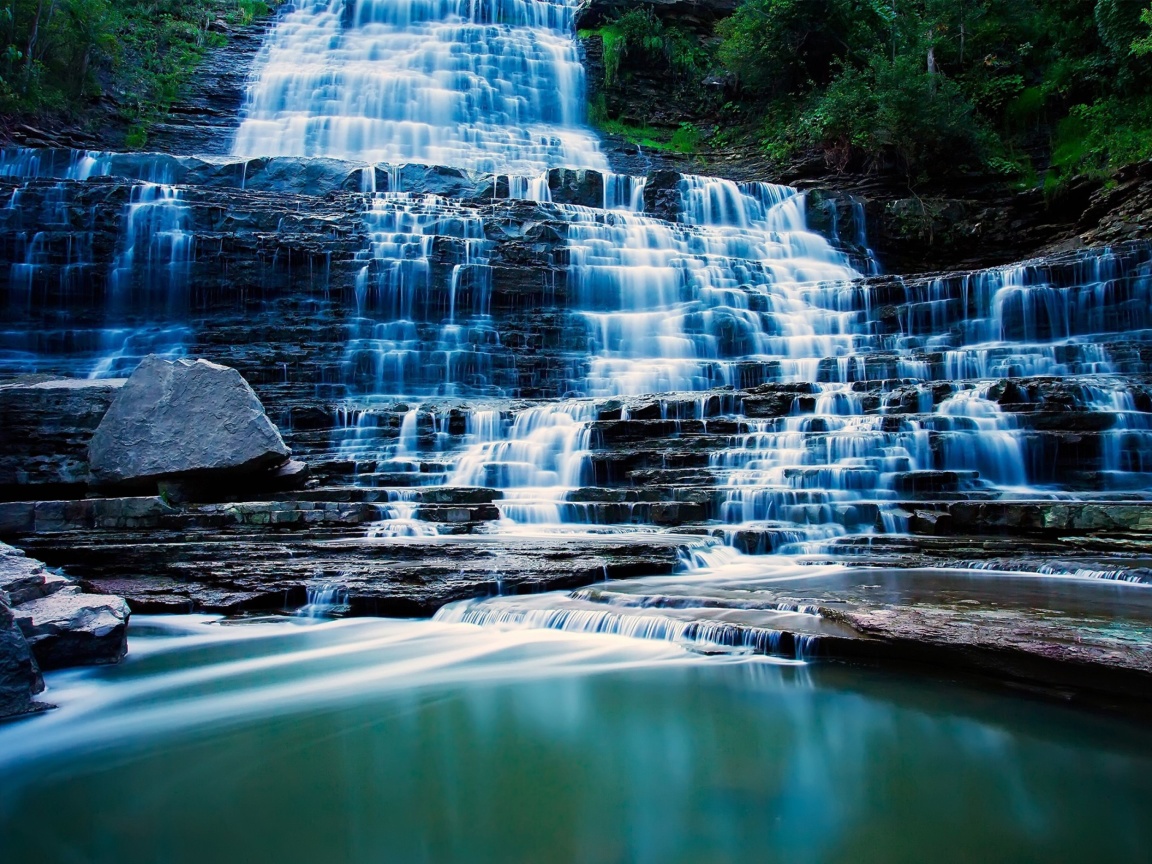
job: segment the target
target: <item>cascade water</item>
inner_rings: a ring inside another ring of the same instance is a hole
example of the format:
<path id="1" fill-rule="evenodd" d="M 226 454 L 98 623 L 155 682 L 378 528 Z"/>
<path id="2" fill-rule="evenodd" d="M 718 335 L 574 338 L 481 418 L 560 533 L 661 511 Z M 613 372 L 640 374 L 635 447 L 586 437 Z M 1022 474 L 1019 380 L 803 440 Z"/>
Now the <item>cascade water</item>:
<path id="1" fill-rule="evenodd" d="M 98 263 L 94 252 L 95 207 L 86 210 L 84 231 L 74 231 L 69 220 L 73 206 L 72 185 L 108 175 L 122 165 L 112 153 L 73 151 L 61 159 L 61 151 L 9 150 L 0 159 L 0 177 L 27 178 L 27 186 L 15 191 L 6 209 L 19 222 L 26 213 L 39 215 L 35 232 L 20 232 L 9 275 L 14 299 L 26 306 L 60 304 L 58 317 L 71 318 L 69 304 L 92 294 L 105 297 L 98 326 L 74 326 L 66 330 L 46 329 L 34 334 L 0 334 L 0 365 L 24 371 L 37 371 L 44 355 L 65 354 L 76 364 L 71 370 L 94 378 L 126 376 L 146 354 L 181 357 L 191 333 L 186 321 L 189 303 L 188 291 L 195 251 L 188 210 L 177 187 L 168 182 L 167 165 L 145 159 L 132 161 L 135 172 L 128 202 L 123 206 L 114 258 L 106 268 Z M 43 194 L 42 202 L 32 201 L 34 191 Z"/>
<path id="2" fill-rule="evenodd" d="M 424 533 L 409 487 L 441 484 L 497 487 L 503 525 L 652 523 L 650 502 L 611 496 L 624 474 L 598 460 L 604 422 L 655 424 L 683 448 L 636 455 L 648 482 L 705 508 L 708 531 L 746 549 L 794 552 L 850 534 L 905 530 L 898 504 L 926 488 L 940 499 L 1066 496 L 1060 458 L 1031 424 L 1027 392 L 1012 392 L 1002 381 L 1033 376 L 1076 376 L 1081 382 L 1062 396 L 1072 410 L 1111 416 L 1097 424 L 1099 454 L 1074 480 L 1092 491 L 1140 494 L 1152 463 L 1150 407 L 1118 376 L 1147 373 L 1148 363 L 1137 344 L 1152 337 L 1152 249 L 1147 244 L 936 278 L 877 280 L 859 199 L 826 203 L 828 238 L 808 229 L 809 196 L 788 187 L 682 175 L 673 188 L 651 188 L 664 179 L 614 175 L 583 117 L 584 80 L 571 30 L 577 3 L 518 0 L 310 0 L 286 11 L 271 31 L 254 69 L 233 150 L 236 156 L 334 157 L 384 165 L 363 171 L 350 206 L 362 206 L 362 234 L 338 367 L 318 384 L 318 397 L 339 403 L 333 450 L 356 465 L 356 481 L 389 489 L 376 535 Z M 0 176 L 29 180 L 10 200 L 12 303 L 29 306 L 105 283 L 103 319 L 81 333 L 0 332 L 3 367 L 32 372 L 50 351 L 75 357 L 84 375 L 123 375 L 146 351 L 178 356 L 191 341 L 189 298 L 199 253 L 187 191 L 172 180 L 176 162 L 98 153 L 60 153 L 6 151 Z M 131 179 L 114 254 L 99 265 L 86 231 L 55 232 L 69 213 L 69 185 L 104 175 Z M 550 171 L 563 167 L 599 172 L 599 207 L 564 203 Z M 409 162 L 448 166 L 469 194 L 404 187 Z M 539 284 L 510 284 L 509 250 L 538 255 Z M 445 432 L 450 399 L 469 400 L 464 436 Z M 633 413 L 634 398 L 659 393 L 659 420 Z M 779 399 L 773 411 L 758 413 L 742 400 Z M 383 423 L 387 399 L 399 400 L 403 416 Z M 562 343 L 541 360 L 532 341 Z M 19 222 L 35 199 L 39 224 Z M 546 323 L 531 320 L 535 304 L 550 311 Z"/>
<path id="3" fill-rule="evenodd" d="M 552 166 L 607 168 L 596 137 L 584 124 L 584 74 L 571 33 L 576 2 L 563 0 L 309 0 L 285 15 L 269 36 L 259 58 L 232 152 L 247 156 L 295 155 L 324 156 L 399 164 L 413 162 L 529 176 Z"/>

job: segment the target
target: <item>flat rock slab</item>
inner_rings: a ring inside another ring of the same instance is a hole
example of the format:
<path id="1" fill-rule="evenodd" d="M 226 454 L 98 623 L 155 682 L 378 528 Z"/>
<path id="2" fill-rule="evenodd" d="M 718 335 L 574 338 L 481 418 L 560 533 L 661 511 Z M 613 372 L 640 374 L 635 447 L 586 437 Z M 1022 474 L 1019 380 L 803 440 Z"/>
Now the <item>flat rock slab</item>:
<path id="1" fill-rule="evenodd" d="M 133 612 L 235 611 L 295 608 L 306 604 L 309 589 L 334 588 L 346 595 L 352 614 L 426 616 L 452 601 L 501 593 L 526 593 L 579 587 L 603 580 L 674 572 L 679 563 L 681 549 L 691 539 L 669 535 L 633 535 L 512 537 L 476 535 L 377 539 L 337 535 L 325 540 L 301 531 L 279 537 L 256 533 L 182 533 L 110 536 L 98 532 L 54 538 L 47 536 L 26 538 L 33 553 L 81 578 L 88 589 L 127 597 Z"/>
<path id="2" fill-rule="evenodd" d="M 154 355 L 145 358 L 129 378 L 96 429 L 88 449 L 92 476 L 101 484 L 139 484 L 162 479 L 189 480 L 211 479 L 227 472 L 244 473 L 271 467 L 283 462 L 290 453 L 275 426 L 270 422 L 256 394 L 236 370 L 202 360 L 171 362 Z"/>
<path id="3" fill-rule="evenodd" d="M 713 622 L 722 609 L 724 622 L 740 627 L 756 626 L 761 610 L 803 610 L 794 621 L 779 617 L 770 626 L 800 635 L 818 635 L 813 651 L 822 656 L 928 665 L 991 676 L 1020 684 L 1113 704 L 1152 704 L 1152 588 L 1131 582 L 1096 578 L 933 568 L 876 569 L 859 567 L 778 565 L 765 558 L 762 572 L 731 579 L 687 576 L 596 586 L 596 599 L 617 609 L 674 609 L 678 618 Z M 835 629 L 813 628 L 813 613 Z M 1106 561 L 1099 561 L 1100 572 L 1109 572 Z"/>

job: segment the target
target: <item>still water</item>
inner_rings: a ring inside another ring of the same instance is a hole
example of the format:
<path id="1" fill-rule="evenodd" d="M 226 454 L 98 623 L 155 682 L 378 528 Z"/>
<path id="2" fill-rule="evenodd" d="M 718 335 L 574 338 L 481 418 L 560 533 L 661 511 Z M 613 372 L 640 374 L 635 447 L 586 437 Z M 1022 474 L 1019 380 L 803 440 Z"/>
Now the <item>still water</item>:
<path id="1" fill-rule="evenodd" d="M 663 642 L 540 630 L 504 630 L 441 622 L 364 619 L 320 624 L 285 620 L 229 624 L 207 617 L 141 618 L 135 619 L 129 658 L 121 667 L 53 673 L 48 679 L 57 711 L 0 728 L 0 862 L 590 862 L 1147 861 L 1152 853 L 1152 746 L 1137 725 L 965 686 L 828 664 L 807 665 L 748 656 L 703 656 Z"/>

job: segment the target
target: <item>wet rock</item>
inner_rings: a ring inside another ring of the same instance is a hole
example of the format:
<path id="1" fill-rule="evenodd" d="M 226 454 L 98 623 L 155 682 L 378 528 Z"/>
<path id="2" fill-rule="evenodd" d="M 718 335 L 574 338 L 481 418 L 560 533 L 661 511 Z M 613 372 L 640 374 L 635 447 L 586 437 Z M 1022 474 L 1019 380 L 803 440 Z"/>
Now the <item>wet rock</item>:
<path id="1" fill-rule="evenodd" d="M 527 593 L 588 585 L 603 579 L 672 573 L 676 568 L 685 538 L 672 535 L 531 538 L 469 534 L 432 537 L 370 539 L 359 529 L 317 525 L 278 532 L 277 527 L 262 523 L 215 530 L 81 535 L 29 538 L 26 548 L 53 565 L 64 566 L 90 590 L 126 596 L 134 612 L 207 611 L 230 613 L 247 610 L 297 608 L 306 602 L 306 589 L 328 584 L 341 588 L 349 597 L 353 614 L 425 616 L 451 601 L 501 593 Z"/>
<path id="2" fill-rule="evenodd" d="M 552 201 L 562 203 L 599 208 L 604 205 L 604 178 L 601 172 L 595 171 L 558 168 L 549 170 L 548 175 L 548 184 Z"/>
<path id="3" fill-rule="evenodd" d="M 26 602 L 12 611 L 41 668 L 50 669 L 81 665 L 101 665 L 117 663 L 125 656 L 127 649 L 128 604 L 119 596 L 81 593 L 79 586 L 71 585 L 41 598 Z"/>
<path id="4" fill-rule="evenodd" d="M 85 594 L 78 583 L 47 570 L 43 563 L 8 545 L 0 543 L 0 631 L 6 615 L 22 634 L 20 642 L 26 642 L 35 658 L 35 667 L 49 669 L 68 666 L 115 663 L 125 655 L 128 608 L 121 597 Z M 11 676 L 23 668 L 16 640 L 0 633 L 0 667 L 5 666 L 4 651 L 15 652 Z M 0 683 L 5 676 L 0 668 Z"/>
<path id="5" fill-rule="evenodd" d="M 644 189 L 644 209 L 646 213 L 670 221 L 677 221 L 684 208 L 684 202 L 679 186 L 681 178 L 681 172 L 669 170 L 658 170 L 650 174 Z"/>
<path id="6" fill-rule="evenodd" d="M 202 360 L 170 362 L 154 356 L 147 357 L 130 377 L 94 434 L 88 451 L 93 478 L 100 484 L 146 484 L 164 478 L 180 480 L 206 480 L 226 474 L 241 476 L 281 465 L 290 453 L 251 388 L 236 370 Z"/>
<path id="7" fill-rule="evenodd" d="M 432 166 L 417 164 L 407 164 L 391 169 L 385 165 L 376 166 L 375 187 L 382 191 L 399 191 L 422 194 L 431 194 L 451 198 L 469 198 L 479 194 L 483 197 L 483 193 L 477 191 L 482 184 L 482 176 L 460 168 L 444 166 Z M 393 189 L 391 183 L 396 183 Z"/>
<path id="8" fill-rule="evenodd" d="M 7 595 L 7 602 L 13 607 L 48 596 L 72 585 L 71 581 L 48 571 L 40 561 L 27 557 L 24 552 L 4 543 L 0 543 L 0 591 Z"/>
<path id="9" fill-rule="evenodd" d="M 94 529 L 130 529 L 159 526 L 165 518 L 177 513 L 177 509 L 159 497 L 128 497 L 124 498 L 90 498 L 79 500 L 0 502 L 0 536 L 16 537 L 21 535 L 53 533 Z"/>
<path id="10" fill-rule="evenodd" d="M 940 535 L 975 535 L 998 534 L 1056 536 L 1081 532 L 1098 536 L 1117 535 L 1146 535 L 1152 532 L 1152 502 L 1081 502 L 1073 503 L 1045 501 L 955 501 L 907 505 L 910 514 L 909 529 L 913 534 Z"/>
<path id="11" fill-rule="evenodd" d="M 43 681 L 35 659 L 11 609 L 0 594 L 0 719 L 26 714 L 38 709 L 33 697 L 44 689 Z"/>
<path id="12" fill-rule="evenodd" d="M 187 172 L 185 182 L 211 187 L 233 187 L 258 192 L 273 192 L 279 194 L 321 195 L 344 189 L 359 191 L 362 186 L 362 164 L 337 159 L 292 157 L 266 157 L 220 163 L 202 162 Z"/>

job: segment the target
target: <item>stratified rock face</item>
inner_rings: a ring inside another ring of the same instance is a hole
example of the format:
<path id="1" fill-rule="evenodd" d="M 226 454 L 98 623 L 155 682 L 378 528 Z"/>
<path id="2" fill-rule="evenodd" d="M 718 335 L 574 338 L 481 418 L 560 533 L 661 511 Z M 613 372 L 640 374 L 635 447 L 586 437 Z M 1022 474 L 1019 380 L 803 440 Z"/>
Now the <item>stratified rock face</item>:
<path id="1" fill-rule="evenodd" d="M 33 695 L 43 690 L 43 683 L 34 657 L 12 611 L 0 597 L 0 719 L 34 711 Z"/>
<path id="2" fill-rule="evenodd" d="M 25 603 L 13 610 L 17 622 L 42 668 L 52 669 L 81 665 L 101 665 L 117 663 L 125 656 L 127 649 L 127 624 L 130 612 L 125 601 L 117 596 L 80 593 L 79 586 L 70 585 L 45 597 Z"/>
<path id="3" fill-rule="evenodd" d="M 105 484 L 144 483 L 162 478 L 206 478 L 226 472 L 250 472 L 282 463 L 290 453 L 251 387 L 236 370 L 202 360 L 170 362 L 151 355 L 141 362 L 100 424 L 89 446 L 89 460 L 95 481 Z"/>
<path id="4" fill-rule="evenodd" d="M 121 379 L 92 380 L 74 379 L 37 380 L 33 375 L 26 379 L 0 386 L 0 487 L 0 499 L 37 498 L 46 499 L 83 491 L 89 480 L 88 461 L 88 442 L 123 384 Z"/>

